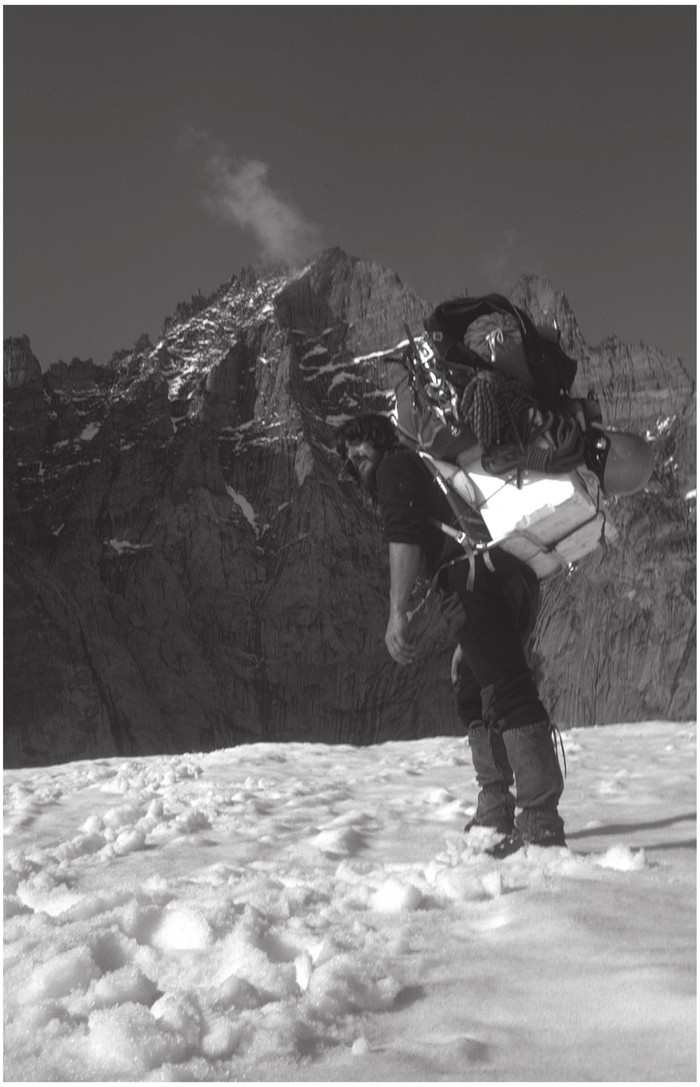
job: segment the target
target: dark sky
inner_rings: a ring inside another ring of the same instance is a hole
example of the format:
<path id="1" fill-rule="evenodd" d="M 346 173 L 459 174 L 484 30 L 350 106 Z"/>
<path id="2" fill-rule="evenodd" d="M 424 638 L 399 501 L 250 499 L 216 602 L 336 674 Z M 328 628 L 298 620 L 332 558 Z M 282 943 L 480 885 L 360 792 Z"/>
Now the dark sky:
<path id="1" fill-rule="evenodd" d="M 265 257 L 301 260 L 325 245 L 339 245 L 353 255 L 388 265 L 430 302 L 461 291 L 508 290 L 522 271 L 542 272 L 567 294 L 587 340 L 594 345 L 610 333 L 653 344 L 695 366 L 696 180 L 695 7 L 665 6 L 396 6 L 4 7 L 5 194 L 5 336 L 27 333 L 43 366 L 78 355 L 101 363 L 146 332 L 157 338 L 166 315 L 200 288 L 207 295 L 244 266 Z"/>

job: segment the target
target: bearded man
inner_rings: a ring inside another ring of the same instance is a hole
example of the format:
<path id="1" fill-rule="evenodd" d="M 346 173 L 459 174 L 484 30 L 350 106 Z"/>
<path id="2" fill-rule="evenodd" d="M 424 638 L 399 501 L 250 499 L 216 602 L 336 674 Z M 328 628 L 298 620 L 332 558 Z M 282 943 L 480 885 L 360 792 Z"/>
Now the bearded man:
<path id="1" fill-rule="evenodd" d="M 495 546 L 477 552 L 470 564 L 462 547 L 438 528 L 439 522 L 456 526 L 456 516 L 431 472 L 417 453 L 400 445 L 391 420 L 379 414 L 362 414 L 338 428 L 336 447 L 353 475 L 373 497 L 380 510 L 390 554 L 389 616 L 384 640 L 394 662 L 409 668 L 417 657 L 409 622 L 409 601 L 419 575 L 431 577 L 446 612 L 459 615 L 456 633 L 458 644 L 452 667 L 458 713 L 465 726 L 479 789 L 476 813 L 467 827 L 489 827 L 505 836 L 492 852 L 503 856 L 522 845 L 565 846 L 564 825 L 557 809 L 564 785 L 549 717 L 541 701 L 524 648 L 534 627 L 539 603 L 539 585 L 533 572 L 522 562 Z"/>

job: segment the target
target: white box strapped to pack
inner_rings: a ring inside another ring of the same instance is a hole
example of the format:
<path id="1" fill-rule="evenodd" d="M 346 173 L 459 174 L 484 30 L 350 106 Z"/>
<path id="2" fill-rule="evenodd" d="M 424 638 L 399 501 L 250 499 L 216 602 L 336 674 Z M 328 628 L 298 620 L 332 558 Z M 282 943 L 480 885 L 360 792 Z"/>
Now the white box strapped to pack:
<path id="1" fill-rule="evenodd" d="M 470 506 L 481 514 L 492 539 L 487 548 L 495 545 L 525 562 L 536 574 L 539 580 L 545 580 L 567 569 L 571 564 L 617 538 L 617 531 L 602 503 L 598 479 L 594 473 L 585 468 L 554 476 L 527 470 L 496 475 L 485 472 L 479 456 L 459 465 L 429 457 L 434 467 L 449 487 Z M 423 459 L 430 456 L 421 452 Z"/>

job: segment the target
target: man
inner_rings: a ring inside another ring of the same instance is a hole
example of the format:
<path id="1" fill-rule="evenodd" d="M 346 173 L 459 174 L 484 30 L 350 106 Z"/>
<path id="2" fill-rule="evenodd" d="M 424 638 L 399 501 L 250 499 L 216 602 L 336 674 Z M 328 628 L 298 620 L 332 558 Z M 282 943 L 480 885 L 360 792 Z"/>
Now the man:
<path id="1" fill-rule="evenodd" d="M 409 628 L 409 601 L 418 575 L 433 576 L 446 614 L 459 615 L 456 632 L 459 647 L 452 664 L 460 718 L 465 724 L 480 791 L 475 815 L 469 826 L 491 827 L 506 836 L 500 848 L 503 855 L 525 842 L 542 846 L 565 845 L 563 822 L 557 811 L 563 783 L 548 715 L 541 701 L 523 647 L 534 626 L 539 599 L 538 580 L 525 564 L 497 548 L 477 554 L 471 567 L 462 548 L 442 532 L 434 522 L 454 524 L 456 515 L 419 454 L 399 445 L 393 424 L 383 415 L 364 414 L 343 424 L 337 432 L 337 447 L 352 472 L 378 502 L 389 547 L 390 573 L 390 608 L 385 640 L 390 656 L 401 666 L 411 666 L 417 653 Z"/>

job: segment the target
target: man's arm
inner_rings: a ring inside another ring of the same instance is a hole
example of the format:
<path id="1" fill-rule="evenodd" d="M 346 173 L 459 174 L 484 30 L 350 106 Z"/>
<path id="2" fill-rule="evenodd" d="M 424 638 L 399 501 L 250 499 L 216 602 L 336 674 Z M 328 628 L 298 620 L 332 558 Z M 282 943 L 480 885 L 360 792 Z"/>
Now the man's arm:
<path id="1" fill-rule="evenodd" d="M 390 615 L 385 637 L 387 648 L 392 658 L 401 665 L 408 665 L 414 660 L 416 652 L 415 646 L 408 637 L 408 606 L 411 594 L 420 570 L 422 552 L 419 544 L 393 543 L 389 543 L 390 574 Z"/>

